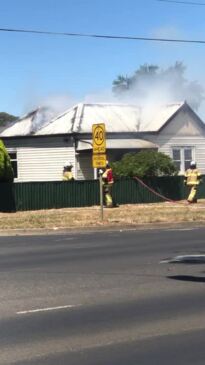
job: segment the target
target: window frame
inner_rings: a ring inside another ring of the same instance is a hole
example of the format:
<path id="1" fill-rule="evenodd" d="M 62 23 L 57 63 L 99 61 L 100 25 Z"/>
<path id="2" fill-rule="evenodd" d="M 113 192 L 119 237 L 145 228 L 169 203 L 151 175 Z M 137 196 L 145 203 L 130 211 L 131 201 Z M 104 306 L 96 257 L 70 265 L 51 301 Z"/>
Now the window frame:
<path id="1" fill-rule="evenodd" d="M 174 145 L 175 146 L 171 146 L 171 157 L 174 162 L 177 161 L 181 164 L 180 165 L 179 174 L 183 174 L 189 166 L 191 161 L 194 160 L 195 160 L 195 146 L 187 145 L 186 146 Z M 179 150 L 180 152 L 180 160 L 174 160 L 174 150 Z M 191 150 L 191 159 L 187 159 L 185 155 L 185 151 L 188 151 L 186 150 Z M 186 163 L 187 161 L 187 165 Z"/>
<path id="2" fill-rule="evenodd" d="M 16 149 L 13 149 L 7 148 L 7 151 L 9 155 L 10 159 L 14 174 L 14 179 L 18 179 L 18 153 Z M 11 154 L 15 154 L 16 156 L 16 158 L 11 158 Z M 13 167 L 15 163 L 16 167 L 16 168 Z M 15 173 L 16 171 L 16 175 Z"/>

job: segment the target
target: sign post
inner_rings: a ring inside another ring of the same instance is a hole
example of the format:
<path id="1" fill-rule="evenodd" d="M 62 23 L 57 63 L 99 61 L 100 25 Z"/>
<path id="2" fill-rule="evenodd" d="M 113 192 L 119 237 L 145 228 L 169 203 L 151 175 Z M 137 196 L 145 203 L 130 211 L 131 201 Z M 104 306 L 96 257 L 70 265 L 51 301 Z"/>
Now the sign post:
<path id="1" fill-rule="evenodd" d="M 103 210 L 103 186 L 102 173 L 100 173 L 99 177 L 99 181 L 100 187 L 99 185 L 100 189 L 100 214 L 101 220 L 102 222 L 104 217 Z"/>
<path id="2" fill-rule="evenodd" d="M 106 166 L 106 135 L 105 124 L 101 123 L 102 124 L 93 124 L 92 127 L 93 150 L 93 154 L 92 159 L 93 168 L 99 168 L 97 169 L 105 168 Z M 103 185 L 102 174 L 101 172 L 99 176 L 100 190 L 100 198 L 101 216 L 101 220 L 103 220 Z"/>

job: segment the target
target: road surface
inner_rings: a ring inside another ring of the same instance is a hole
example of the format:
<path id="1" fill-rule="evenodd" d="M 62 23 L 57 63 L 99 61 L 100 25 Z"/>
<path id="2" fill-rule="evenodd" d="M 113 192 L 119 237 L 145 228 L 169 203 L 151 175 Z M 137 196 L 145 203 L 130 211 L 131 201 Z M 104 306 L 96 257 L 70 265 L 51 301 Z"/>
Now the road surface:
<path id="1" fill-rule="evenodd" d="M 102 232 L 57 235 L 33 236 L 0 237 L 0 365 L 135 365 L 179 365 L 204 365 L 205 360 L 205 264 L 163 264 L 159 262 L 174 256 L 188 254 L 205 254 L 205 228 L 180 228 Z"/>

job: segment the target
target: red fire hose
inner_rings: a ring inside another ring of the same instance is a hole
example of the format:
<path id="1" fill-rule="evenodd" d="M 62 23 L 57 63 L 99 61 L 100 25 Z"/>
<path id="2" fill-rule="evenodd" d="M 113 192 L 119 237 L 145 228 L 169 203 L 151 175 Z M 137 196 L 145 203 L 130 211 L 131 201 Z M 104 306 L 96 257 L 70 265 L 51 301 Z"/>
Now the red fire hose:
<path id="1" fill-rule="evenodd" d="M 154 195 L 158 196 L 164 200 L 169 202 L 172 203 L 179 203 L 179 202 L 172 200 L 164 196 L 157 192 L 146 184 L 139 178 L 135 176 L 134 179 L 135 179 L 143 186 L 148 190 L 154 194 Z"/>

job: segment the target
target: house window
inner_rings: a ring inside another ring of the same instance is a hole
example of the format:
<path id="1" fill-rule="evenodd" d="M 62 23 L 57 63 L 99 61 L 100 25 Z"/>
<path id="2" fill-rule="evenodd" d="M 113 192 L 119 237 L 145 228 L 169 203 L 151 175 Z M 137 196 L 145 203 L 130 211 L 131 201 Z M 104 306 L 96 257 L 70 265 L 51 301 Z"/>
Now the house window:
<path id="1" fill-rule="evenodd" d="M 17 152 L 12 152 L 14 151 L 10 152 L 8 150 L 8 153 L 10 157 L 11 164 L 13 169 L 14 174 L 14 178 L 17 178 L 18 176 L 18 171 L 17 156 Z"/>
<path id="2" fill-rule="evenodd" d="M 192 147 L 188 147 L 173 147 L 172 150 L 172 157 L 175 164 L 179 171 L 179 172 L 183 173 L 190 167 L 190 163 L 194 158 L 194 148 Z"/>

